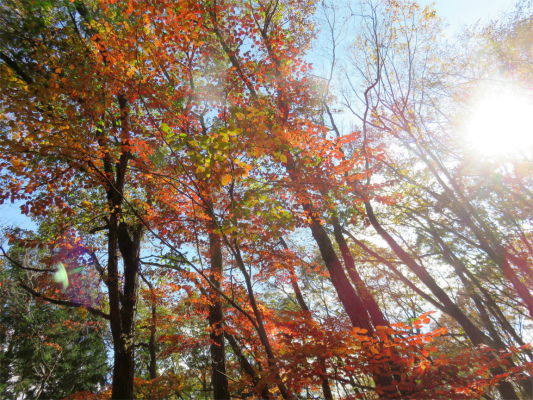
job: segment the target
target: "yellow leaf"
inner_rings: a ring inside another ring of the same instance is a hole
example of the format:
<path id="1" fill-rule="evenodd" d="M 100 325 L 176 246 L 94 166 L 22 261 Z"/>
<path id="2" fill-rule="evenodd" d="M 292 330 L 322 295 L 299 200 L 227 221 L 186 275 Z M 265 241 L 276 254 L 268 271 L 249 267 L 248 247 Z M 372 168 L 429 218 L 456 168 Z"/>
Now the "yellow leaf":
<path id="1" fill-rule="evenodd" d="M 260 157 L 262 153 L 262 150 L 260 148 L 256 147 L 255 147 L 253 151 L 255 157 Z"/>
<path id="2" fill-rule="evenodd" d="M 168 133 L 172 130 L 170 128 L 166 123 L 162 123 L 161 126 L 161 130 L 163 130 L 163 132 Z"/>
<path id="3" fill-rule="evenodd" d="M 230 183 L 232 179 L 231 175 L 227 174 L 223 176 L 221 181 L 224 186 Z"/>

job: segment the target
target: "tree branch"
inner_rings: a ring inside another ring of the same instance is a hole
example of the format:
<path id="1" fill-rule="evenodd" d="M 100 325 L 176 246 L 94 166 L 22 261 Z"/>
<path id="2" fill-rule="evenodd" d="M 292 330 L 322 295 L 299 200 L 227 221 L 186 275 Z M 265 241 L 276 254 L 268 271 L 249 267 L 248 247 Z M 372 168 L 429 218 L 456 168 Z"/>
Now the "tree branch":
<path id="1" fill-rule="evenodd" d="M 64 306 L 80 308 L 85 308 L 89 312 L 94 315 L 105 319 L 110 320 L 110 315 L 105 313 L 102 311 L 89 306 L 87 306 L 81 303 L 71 301 L 59 300 L 51 298 L 44 296 L 28 286 L 21 282 L 19 282 L 19 286 L 26 291 L 36 298 L 40 298 L 51 303 Z"/>

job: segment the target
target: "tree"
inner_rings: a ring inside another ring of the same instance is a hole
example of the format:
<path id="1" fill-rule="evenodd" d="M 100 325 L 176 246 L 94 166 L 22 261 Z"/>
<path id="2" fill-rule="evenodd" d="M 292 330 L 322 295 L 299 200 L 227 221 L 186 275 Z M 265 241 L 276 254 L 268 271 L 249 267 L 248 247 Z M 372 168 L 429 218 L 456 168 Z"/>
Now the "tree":
<path id="1" fill-rule="evenodd" d="M 241 1 L 155 2 L 147 0 L 47 3 L 6 2 L 2 25 L 1 72 L 6 89 L 0 100 L 6 128 L 1 143 L 3 199 L 22 201 L 24 211 L 40 224 L 40 243 L 51 255 L 41 260 L 41 278 L 20 288 L 55 305 L 77 307 L 109 321 L 114 359 L 112 398 L 183 396 L 194 391 L 223 400 L 233 395 L 288 399 L 303 396 L 382 398 L 479 397 L 498 384 L 503 397 L 515 397 L 518 383 L 530 366 L 513 344 L 523 345 L 512 335 L 514 320 L 483 278 L 483 269 L 469 258 L 473 254 L 499 268 L 498 278 L 514 286 L 505 298 L 515 313 L 524 312 L 516 295 L 527 301 L 518 248 L 528 242 L 518 235 L 503 250 L 495 239 L 493 226 L 511 226 L 518 212 L 494 222 L 475 209 L 482 207 L 462 192 L 444 159 L 454 152 L 441 146 L 440 136 L 433 129 L 444 84 L 430 79 L 439 63 L 424 57 L 438 29 L 433 12 L 411 3 L 385 2 L 382 8 L 370 4 L 358 50 L 362 78 L 361 132 L 343 133 L 336 122 L 332 97 L 333 68 L 324 86 L 310 75 L 310 65 L 302 61 L 315 33 L 312 20 L 316 1 Z M 75 281 L 78 268 L 87 265 L 97 271 L 95 292 L 107 300 L 98 307 L 74 301 L 50 279 L 50 273 Z M 408 299 L 388 288 L 399 307 L 407 307 L 408 321 L 381 301 L 375 264 L 424 300 Z M 383 250 L 359 234 L 365 224 L 372 226 L 391 248 Z M 436 267 L 446 265 L 455 285 L 446 287 L 436 275 Z M 13 238 L 12 243 L 31 248 L 37 242 Z M 430 327 L 429 306 L 442 312 Z M 357 113 L 346 91 L 341 93 L 347 108 Z M 463 331 L 472 343 L 451 343 Z M 481 204 L 495 204 L 494 195 Z M 470 358 L 472 366 L 456 365 Z M 496 351 L 474 347 L 483 343 Z M 406 198 L 419 203 L 411 209 Z M 395 221 L 396 232 L 385 221 Z M 454 349 L 449 357 L 441 349 Z M 460 185 L 473 186 L 468 178 Z M 29 266 L 18 261 L 19 270 Z"/>
<path id="2" fill-rule="evenodd" d="M 488 211 L 494 208 L 480 208 L 479 178 L 465 177 L 465 155 L 453 139 L 457 127 L 451 124 L 457 109 L 451 103 L 457 81 L 453 72 L 454 65 L 442 57 L 450 57 L 437 46 L 438 20 L 430 8 L 422 8 L 414 3 L 385 2 L 377 5 L 369 3 L 363 11 L 368 21 L 357 41 L 360 51 L 356 53 L 359 58 L 351 60 L 353 75 L 347 72 L 346 77 L 352 89 L 359 84 L 363 86 L 362 107 L 356 105 L 357 98 L 346 89 L 343 94 L 345 104 L 360 119 L 364 136 L 369 143 L 381 140 L 388 144 L 387 158 L 377 163 L 385 178 L 403 185 L 403 197 L 395 201 L 395 206 L 401 214 L 393 214 L 394 229 L 381 220 L 388 217 L 382 212 L 377 213 L 368 196 L 380 192 L 378 200 L 391 192 L 386 185 L 369 185 L 356 189 L 357 193 L 364 198 L 366 217 L 375 230 L 387 243 L 399 261 L 406 266 L 432 293 L 433 299 L 420 291 L 425 300 L 429 301 L 457 321 L 474 345 L 484 344 L 499 349 L 506 349 L 490 318 L 497 318 L 501 324 L 503 315 L 496 302 L 483 285 L 485 269 L 480 269 L 467 260 L 474 251 L 500 270 L 500 275 L 522 301 L 518 303 L 530 311 L 531 295 L 525 279 L 528 269 L 524 262 L 509 252 L 504 244 L 504 225 L 490 222 Z M 431 264 L 449 264 L 453 279 L 458 279 L 472 299 L 480 315 L 475 317 L 452 298 L 432 275 Z M 371 256 L 388 266 L 397 274 L 395 267 L 355 238 L 354 242 Z M 511 385 L 503 383 L 498 387 L 503 397 L 516 398 L 518 394 Z M 523 391 L 531 396 L 531 383 L 523 383 Z M 478 167 L 471 164 L 467 167 L 473 172 Z M 493 374 L 501 374 L 503 370 L 495 368 Z M 503 323 L 509 328 L 512 324 L 507 321 Z M 414 235 L 414 240 L 409 240 L 409 235 Z M 468 268 L 478 268 L 475 272 Z"/>
<path id="3" fill-rule="evenodd" d="M 95 3 L 63 2 L 59 4 L 16 2 L 3 3 L 3 33 L 2 50 L 2 78 L 5 89 L 1 104 L 5 106 L 3 115 L 10 127 L 10 134 L 2 137 L 2 159 L 10 164 L 10 171 L 3 170 L 3 179 L 7 184 L 1 197 L 25 200 L 24 211 L 33 216 L 51 220 L 58 235 L 74 226 L 85 235 L 102 230 L 107 230 L 107 265 L 101 268 L 93 247 L 85 250 L 92 255 L 107 288 L 109 297 L 109 314 L 100 311 L 96 313 L 110 321 L 114 347 L 113 397 L 118 398 L 131 398 L 133 379 L 133 344 L 136 301 L 139 247 L 143 232 L 142 224 L 127 221 L 122 215 L 128 163 L 132 157 L 130 147 L 132 138 L 128 123 L 128 96 L 123 87 L 113 80 L 107 84 L 117 71 L 111 72 L 107 50 L 99 38 L 93 18 L 99 18 Z M 119 270 L 119 251 L 124 267 L 124 287 L 120 289 Z M 73 196 L 72 188 L 87 189 L 81 196 Z M 20 189 L 22 184 L 14 176 L 24 181 L 25 195 Z M 49 207 L 55 208 L 55 213 L 50 213 Z"/>
<path id="4" fill-rule="evenodd" d="M 1 308 L 2 312 L 0 316 L 2 349 L 1 360 L 2 369 L 0 390 L 5 399 L 28 398 L 62 398 L 73 392 L 80 391 L 96 392 L 105 387 L 108 374 L 108 370 L 105 345 L 102 340 L 104 326 L 83 309 L 73 309 L 61 306 L 46 304 L 40 299 L 34 300 L 19 284 L 30 285 L 40 278 L 35 270 L 22 270 L 8 260 L 3 259 L 1 272 L 2 276 L 2 285 L 0 290 Z M 23 260 L 25 264 L 38 265 L 43 252 L 13 247 L 8 254 L 17 264 Z"/>
<path id="5" fill-rule="evenodd" d="M 28 5 L 11 2 L 6 5 L 6 37 L 20 37 L 18 41 L 6 42 L 2 56 L 7 90 L 5 98 L 5 117 L 12 133 L 4 140 L 4 159 L 13 167 L 4 177 L 8 185 L 3 198 L 27 200 L 24 211 L 36 217 L 49 218 L 58 233 L 73 222 L 58 218 L 62 213 L 70 217 L 77 216 L 76 227 L 84 235 L 107 231 L 102 248 L 108 264 L 101 267 L 95 248 L 88 249 L 106 285 L 109 298 L 109 314 L 96 312 L 110 321 L 114 344 L 115 361 L 113 398 L 128 398 L 132 396 L 134 344 L 140 244 L 146 226 L 175 251 L 174 245 L 192 242 L 195 238 L 186 233 L 187 222 L 172 229 L 173 243 L 168 243 L 166 227 L 156 232 L 149 224 L 158 222 L 157 218 L 170 219 L 171 209 L 165 209 L 168 199 L 173 205 L 182 194 L 166 199 L 164 191 L 157 191 L 153 179 L 161 171 L 177 170 L 175 175 L 162 175 L 161 186 L 179 179 L 190 197 L 199 200 L 199 207 L 183 204 L 177 215 L 201 215 L 194 221 L 212 221 L 201 229 L 209 235 L 212 270 L 209 274 L 212 303 L 212 325 L 220 325 L 220 305 L 217 298 L 218 277 L 221 273 L 220 240 L 214 216 L 214 195 L 235 173 L 246 174 L 245 163 L 235 170 L 233 160 L 227 165 L 222 156 L 210 160 L 220 162 L 208 174 L 199 162 L 212 137 L 217 138 L 219 129 L 206 131 L 200 103 L 195 105 L 195 80 L 199 64 L 216 55 L 230 61 L 223 66 L 234 72 L 236 60 L 230 49 L 236 37 L 227 35 L 218 24 L 237 5 L 229 3 L 221 8 L 210 3 L 184 6 L 160 5 L 156 8 L 142 2 L 132 2 L 122 7 L 100 3 L 100 11 L 91 3 L 66 3 L 56 8 L 47 3 Z M 213 327 L 214 379 L 220 378 L 217 397 L 228 397 L 223 362 L 223 334 Z M 269 27 L 276 10 L 266 10 L 261 33 L 254 28 L 256 16 L 249 12 L 242 26 L 257 37 L 273 32 Z M 237 74 L 242 86 L 235 88 L 236 99 L 245 86 L 257 100 L 257 93 L 241 69 Z M 72 197 L 69 192 L 75 184 L 90 188 L 91 196 Z M 173 128 L 183 128 L 185 138 L 174 149 L 171 145 Z M 142 12 L 152 12 L 160 17 L 151 19 L 153 31 L 146 27 Z M 162 38 L 175 49 L 171 54 L 159 52 Z M 23 179 L 26 195 L 21 194 L 19 182 L 12 181 L 13 174 Z M 91 208 L 85 222 L 78 211 L 79 206 Z M 43 158 L 43 163 L 36 165 L 26 161 L 31 156 Z M 157 101 L 164 94 L 172 99 L 169 104 Z M 58 211 L 52 216 L 47 207 L 53 202 Z M 213 143 L 219 147 L 224 146 L 222 136 Z M 262 337 L 265 347 L 270 348 L 264 331 Z M 197 52 L 197 57 L 191 65 L 187 60 Z M 153 203 L 158 204 L 157 213 L 151 213 Z M 190 48 L 183 44 L 194 38 Z M 199 92 L 204 97 L 208 86 Z M 151 148 L 162 149 L 154 155 Z M 264 79 L 264 69 L 257 77 Z M 200 47 L 205 41 L 213 45 Z M 210 25 L 201 25 L 204 18 Z M 139 63 L 139 54 L 146 58 Z M 172 157 L 164 157 L 168 150 Z M 256 318 L 261 319 L 256 308 Z"/>

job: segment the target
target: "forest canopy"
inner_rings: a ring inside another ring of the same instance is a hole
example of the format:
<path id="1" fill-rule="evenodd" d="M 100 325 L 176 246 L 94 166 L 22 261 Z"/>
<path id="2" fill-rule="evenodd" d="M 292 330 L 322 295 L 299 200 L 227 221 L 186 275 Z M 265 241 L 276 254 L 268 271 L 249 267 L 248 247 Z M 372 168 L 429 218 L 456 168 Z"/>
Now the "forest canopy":
<path id="1" fill-rule="evenodd" d="M 32 223 L 30 228 L 0 226 L 0 392 L 3 399 L 18 399 L 533 399 L 533 188 L 532 97 L 533 3 L 523 0 L 495 20 L 465 29 L 460 36 L 450 38 L 435 8 L 407 0 L 323 1 L 313 0 L 3 0 L 0 5 L 0 202 L 15 204 Z"/>

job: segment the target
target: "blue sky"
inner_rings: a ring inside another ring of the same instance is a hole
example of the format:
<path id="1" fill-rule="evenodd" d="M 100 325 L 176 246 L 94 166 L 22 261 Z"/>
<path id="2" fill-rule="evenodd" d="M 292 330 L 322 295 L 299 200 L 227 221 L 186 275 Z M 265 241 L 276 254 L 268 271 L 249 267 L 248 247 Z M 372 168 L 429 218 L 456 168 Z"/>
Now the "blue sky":
<path id="1" fill-rule="evenodd" d="M 509 12 L 513 9 L 513 5 L 518 1 L 514 0 L 440 0 L 436 1 L 426 0 L 419 0 L 420 4 L 427 5 L 434 2 L 437 13 L 440 17 L 446 20 L 450 26 L 452 33 L 456 33 L 462 26 L 475 24 L 480 19 L 486 22 L 497 17 L 503 12 Z"/>
<path id="2" fill-rule="evenodd" d="M 38 226 L 25 216 L 21 214 L 20 208 L 21 202 L 17 202 L 13 205 L 10 201 L 6 201 L 3 205 L 0 205 L 0 229 L 5 227 L 14 226 L 19 227 L 25 229 L 36 229 Z M 0 236 L 0 245 L 4 238 Z"/>

